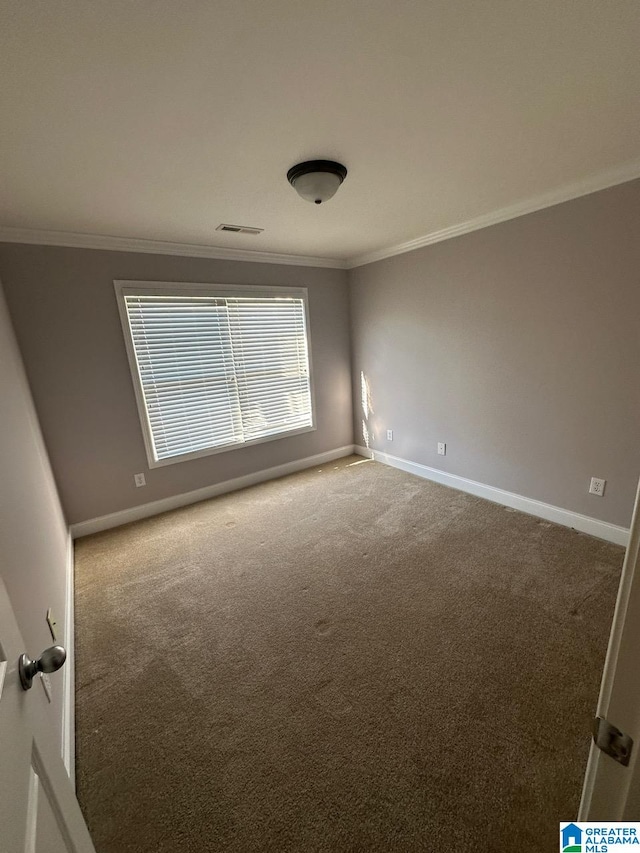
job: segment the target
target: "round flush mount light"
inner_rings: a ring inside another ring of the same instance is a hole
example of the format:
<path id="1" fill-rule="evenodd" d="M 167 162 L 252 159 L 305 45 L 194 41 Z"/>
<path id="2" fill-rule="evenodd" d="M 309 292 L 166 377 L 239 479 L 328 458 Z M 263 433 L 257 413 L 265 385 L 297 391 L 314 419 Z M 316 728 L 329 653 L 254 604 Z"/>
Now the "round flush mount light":
<path id="1" fill-rule="evenodd" d="M 313 160 L 297 164 L 288 170 L 287 177 L 289 182 L 303 199 L 319 205 L 333 197 L 344 180 L 347 174 L 347 168 L 339 163 L 327 160 Z"/>

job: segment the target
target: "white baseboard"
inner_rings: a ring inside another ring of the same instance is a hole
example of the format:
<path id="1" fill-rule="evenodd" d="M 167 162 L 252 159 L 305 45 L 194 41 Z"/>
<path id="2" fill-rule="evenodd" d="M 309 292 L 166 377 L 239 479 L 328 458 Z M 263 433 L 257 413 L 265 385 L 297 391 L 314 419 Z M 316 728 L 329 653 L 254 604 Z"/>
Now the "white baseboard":
<path id="1" fill-rule="evenodd" d="M 75 677 L 74 654 L 74 548 L 72 535 L 69 530 L 67 550 L 65 605 L 65 620 L 64 645 L 67 652 L 67 657 L 63 671 L 63 703 L 62 726 L 62 756 L 64 764 L 72 784 L 75 790 Z"/>
<path id="2" fill-rule="evenodd" d="M 225 494 L 335 460 L 354 453 L 354 445 L 347 445 L 333 450 L 263 470 L 237 478 L 189 492 L 177 495 L 71 525 L 70 532 L 74 539 L 109 529 L 134 521 L 153 516 L 175 509 Z"/>
<path id="3" fill-rule="evenodd" d="M 510 492 L 391 455 L 383 452 L 355 445 L 354 452 L 363 456 L 415 475 L 523 512 L 579 531 L 610 542 L 627 547 L 629 538 L 629 530 L 625 528 L 514 493 Z"/>

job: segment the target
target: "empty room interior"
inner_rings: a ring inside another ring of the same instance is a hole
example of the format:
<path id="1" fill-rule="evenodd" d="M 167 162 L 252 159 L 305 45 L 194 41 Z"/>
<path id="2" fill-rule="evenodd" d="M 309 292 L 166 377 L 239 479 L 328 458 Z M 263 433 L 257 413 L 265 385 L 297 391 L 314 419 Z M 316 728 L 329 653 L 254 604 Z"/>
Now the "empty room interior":
<path id="1" fill-rule="evenodd" d="M 95 2 L 0 3 L 0 382 L 0 744 L 7 759 L 0 773 L 0 850 L 38 853 L 476 851 L 555 851 L 561 823 L 616 816 L 589 806 L 634 771 L 635 754 L 593 728 L 614 656 L 624 651 L 622 591 L 632 586 L 640 417 L 640 17 L 637 2 L 326 2 Z M 619 711 L 616 736 L 634 735 Z M 574 833 L 563 849 L 581 850 Z"/>

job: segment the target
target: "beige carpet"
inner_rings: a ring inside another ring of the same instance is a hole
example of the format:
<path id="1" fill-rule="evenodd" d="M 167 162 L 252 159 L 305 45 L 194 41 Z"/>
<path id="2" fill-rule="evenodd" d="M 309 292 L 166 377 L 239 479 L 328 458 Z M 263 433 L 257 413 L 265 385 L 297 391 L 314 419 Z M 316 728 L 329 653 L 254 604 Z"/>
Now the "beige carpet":
<path id="1" fill-rule="evenodd" d="M 99 853 L 142 853 L 380 851 L 537 852 L 557 850 L 558 821 L 575 818 L 623 553 L 620 548 L 368 461 L 352 458 L 78 541 L 76 555 L 78 793 Z"/>

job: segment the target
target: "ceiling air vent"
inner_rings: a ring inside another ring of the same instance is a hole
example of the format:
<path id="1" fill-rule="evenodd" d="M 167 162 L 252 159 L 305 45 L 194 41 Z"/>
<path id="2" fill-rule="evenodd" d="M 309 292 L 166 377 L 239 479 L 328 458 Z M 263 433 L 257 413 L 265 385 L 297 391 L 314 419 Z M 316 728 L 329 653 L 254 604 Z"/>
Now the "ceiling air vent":
<path id="1" fill-rule="evenodd" d="M 256 235 L 261 234 L 264 229 L 252 227 L 227 224 L 221 224 L 214 230 L 219 231 L 245 234 Z"/>

